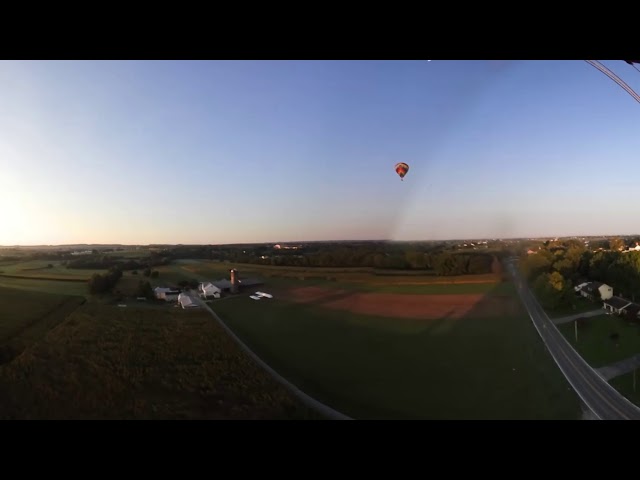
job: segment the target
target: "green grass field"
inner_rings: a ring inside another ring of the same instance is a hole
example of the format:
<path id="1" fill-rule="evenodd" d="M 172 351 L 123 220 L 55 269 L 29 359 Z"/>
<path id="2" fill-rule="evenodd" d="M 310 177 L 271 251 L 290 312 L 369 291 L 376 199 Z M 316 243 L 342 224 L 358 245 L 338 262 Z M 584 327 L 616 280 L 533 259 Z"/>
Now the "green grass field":
<path id="1" fill-rule="evenodd" d="M 574 347 L 592 367 L 597 368 L 628 358 L 640 352 L 640 326 L 615 315 L 602 315 L 587 319 L 578 329 L 578 341 L 575 340 L 575 326 L 573 322 L 557 326 Z M 616 340 L 611 340 L 610 335 L 617 332 L 620 337 Z"/>
<path id="2" fill-rule="evenodd" d="M 578 400 L 547 352 L 526 315 L 498 318 L 421 321 L 365 316 L 280 301 L 276 299 L 256 302 L 244 297 L 214 303 L 212 307 L 265 361 L 309 394 L 354 418 L 439 419 L 578 419 L 580 414 Z"/>
<path id="3" fill-rule="evenodd" d="M 53 294 L 64 295 L 89 296 L 88 286 L 86 282 L 70 282 L 51 280 L 29 279 L 24 279 L 0 277 L 0 287 L 36 292 L 48 293 Z"/>
<path id="4" fill-rule="evenodd" d="M 577 298 L 575 302 L 575 308 L 569 307 L 564 307 L 554 310 L 547 310 L 548 318 L 560 318 L 565 316 L 574 315 L 578 313 L 582 313 L 595 310 L 603 308 L 601 303 L 592 302 L 586 299 L 582 298 Z"/>
<path id="5" fill-rule="evenodd" d="M 640 406 L 640 371 L 636 371 L 635 376 L 635 388 L 634 390 L 633 372 L 625 374 L 610 380 L 609 383 L 628 399 L 636 405 Z"/>
<path id="6" fill-rule="evenodd" d="M 30 261 L 7 264 L 0 267 L 0 274 L 5 275 L 13 275 L 23 277 L 27 277 L 53 279 L 73 279 L 86 280 L 90 278 L 93 273 L 103 273 L 107 270 L 85 269 L 68 269 L 59 262 L 42 260 L 32 260 Z M 54 266 L 51 268 L 46 267 L 50 264 Z"/>
<path id="7" fill-rule="evenodd" d="M 285 419 L 314 417 L 266 373 L 254 364 L 224 332 L 209 314 L 202 311 L 187 311 L 170 307 L 162 310 L 111 307 L 87 302 L 41 340 L 11 362 L 0 366 L 0 418 L 89 419 Z"/>
<path id="8" fill-rule="evenodd" d="M 207 280 L 216 279 L 221 277 L 228 278 L 230 268 L 235 268 L 239 270 L 241 277 L 257 276 L 267 278 L 288 278 L 307 281 L 318 280 L 345 282 L 360 282 L 384 284 L 405 282 L 414 284 L 451 283 L 467 283 L 474 282 L 495 283 L 500 277 L 492 274 L 441 277 L 423 272 L 401 271 L 377 271 L 373 269 L 361 268 L 320 268 L 298 267 L 280 267 L 264 265 L 242 264 L 204 260 L 178 260 L 171 264 L 181 266 L 183 270 L 198 275 Z"/>

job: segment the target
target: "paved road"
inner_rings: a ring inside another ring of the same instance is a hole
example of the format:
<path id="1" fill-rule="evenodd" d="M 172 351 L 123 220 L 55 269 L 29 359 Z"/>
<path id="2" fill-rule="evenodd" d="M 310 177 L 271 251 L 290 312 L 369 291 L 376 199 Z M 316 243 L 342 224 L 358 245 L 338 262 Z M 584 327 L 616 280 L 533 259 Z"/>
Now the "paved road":
<path id="1" fill-rule="evenodd" d="M 543 341 L 558 366 L 578 395 L 598 419 L 605 420 L 635 420 L 640 419 L 640 409 L 628 400 L 610 385 L 592 368 L 588 365 L 563 336 L 546 314 L 512 264 L 508 264 L 507 267 L 509 272 L 514 278 L 519 295 Z"/>

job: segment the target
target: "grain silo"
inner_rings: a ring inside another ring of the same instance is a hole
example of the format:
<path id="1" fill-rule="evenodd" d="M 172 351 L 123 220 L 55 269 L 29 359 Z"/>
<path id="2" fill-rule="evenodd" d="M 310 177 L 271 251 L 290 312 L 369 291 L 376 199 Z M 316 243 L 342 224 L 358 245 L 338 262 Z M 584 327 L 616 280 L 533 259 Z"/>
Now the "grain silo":
<path id="1" fill-rule="evenodd" d="M 239 283 L 238 272 L 235 268 L 230 270 L 231 293 L 237 293 L 239 289 Z"/>

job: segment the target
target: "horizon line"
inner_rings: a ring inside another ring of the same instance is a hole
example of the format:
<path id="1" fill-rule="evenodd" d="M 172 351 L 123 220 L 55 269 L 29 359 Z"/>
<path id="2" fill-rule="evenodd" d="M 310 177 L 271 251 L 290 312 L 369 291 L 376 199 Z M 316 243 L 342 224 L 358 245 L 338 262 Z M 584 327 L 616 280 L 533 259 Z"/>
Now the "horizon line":
<path id="1" fill-rule="evenodd" d="M 334 239 L 312 240 L 300 240 L 248 242 L 210 243 L 156 243 L 142 244 L 102 243 L 79 243 L 57 244 L 30 244 L 0 245 L 0 248 L 21 248 L 54 247 L 91 246 L 138 247 L 149 247 L 168 246 L 172 247 L 183 246 L 217 246 L 232 245 L 291 244 L 318 243 L 372 242 L 401 243 L 432 242 L 446 242 L 480 240 L 534 240 L 556 238 L 560 239 L 569 238 L 599 238 L 640 236 L 640 232 L 635 234 L 607 234 L 573 235 L 553 236 L 555 235 L 529 236 L 507 237 L 475 237 L 439 239 L 411 239 L 403 240 L 381 239 Z"/>

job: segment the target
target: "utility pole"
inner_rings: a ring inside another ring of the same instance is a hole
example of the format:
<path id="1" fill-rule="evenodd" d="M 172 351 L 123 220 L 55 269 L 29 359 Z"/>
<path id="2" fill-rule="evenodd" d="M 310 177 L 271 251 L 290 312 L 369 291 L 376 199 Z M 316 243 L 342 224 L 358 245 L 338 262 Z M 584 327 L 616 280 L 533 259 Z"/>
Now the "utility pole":
<path id="1" fill-rule="evenodd" d="M 633 372 L 633 388 L 634 394 L 636 391 L 636 369 L 634 369 Z"/>
<path id="2" fill-rule="evenodd" d="M 575 325 L 575 340 L 577 344 L 578 341 L 578 333 L 577 322 L 577 318 L 574 323 Z"/>

